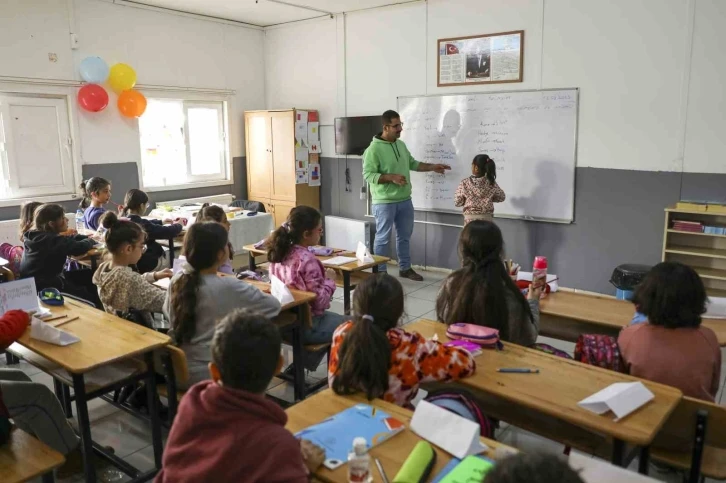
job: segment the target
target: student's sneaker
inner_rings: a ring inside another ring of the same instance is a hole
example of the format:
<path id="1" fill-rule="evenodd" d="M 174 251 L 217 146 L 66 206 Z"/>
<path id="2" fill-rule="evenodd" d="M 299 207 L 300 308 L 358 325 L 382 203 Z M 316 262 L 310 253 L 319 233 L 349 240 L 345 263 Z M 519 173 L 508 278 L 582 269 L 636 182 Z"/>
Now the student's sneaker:
<path id="1" fill-rule="evenodd" d="M 422 276 L 416 272 L 411 268 L 410 268 L 406 270 L 400 270 L 399 273 L 399 277 L 404 278 L 415 281 L 422 281 L 424 280 Z"/>

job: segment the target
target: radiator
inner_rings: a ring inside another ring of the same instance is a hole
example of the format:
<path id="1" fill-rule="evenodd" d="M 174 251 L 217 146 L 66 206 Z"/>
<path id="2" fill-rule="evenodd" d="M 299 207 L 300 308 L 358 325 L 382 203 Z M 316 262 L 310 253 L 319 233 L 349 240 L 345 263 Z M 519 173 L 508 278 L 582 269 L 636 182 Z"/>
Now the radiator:
<path id="1" fill-rule="evenodd" d="M 222 205 L 230 205 L 234 201 L 235 197 L 231 194 L 221 194 L 212 196 L 193 198 L 180 200 L 157 202 L 155 206 L 168 206 L 177 207 L 185 204 L 206 203 L 214 203 Z"/>
<path id="2" fill-rule="evenodd" d="M 22 244 L 19 239 L 19 219 L 10 220 L 0 221 L 0 243 L 9 243 L 13 245 L 20 245 Z M 69 228 L 75 228 L 75 213 L 66 213 Z"/>
<path id="3" fill-rule="evenodd" d="M 364 221 L 353 219 L 331 216 L 326 216 L 324 224 L 325 244 L 330 247 L 348 250 L 355 251 L 359 242 L 363 242 L 368 249 L 372 251 L 371 240 L 371 225 L 369 221 Z"/>

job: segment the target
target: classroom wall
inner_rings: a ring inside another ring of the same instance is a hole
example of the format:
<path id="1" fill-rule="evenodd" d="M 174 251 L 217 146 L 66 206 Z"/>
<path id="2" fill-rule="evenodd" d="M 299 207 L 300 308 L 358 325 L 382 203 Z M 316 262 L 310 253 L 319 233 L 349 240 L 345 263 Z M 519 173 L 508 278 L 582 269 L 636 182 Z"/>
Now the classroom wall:
<path id="1" fill-rule="evenodd" d="M 245 195 L 238 180 L 244 176 L 244 163 L 238 162 L 245 155 L 243 115 L 244 110 L 264 108 L 264 34 L 262 30 L 244 27 L 230 22 L 224 23 L 112 3 L 104 0 L 4 0 L 0 17 L 0 77 L 14 77 L 40 79 L 79 80 L 78 67 L 81 60 L 90 55 L 98 55 L 110 64 L 124 61 L 136 69 L 139 84 L 188 88 L 232 90 L 236 93 L 229 98 L 229 141 L 235 181 L 229 185 L 205 188 L 159 192 L 151 195 L 157 199 L 174 199 L 231 192 L 241 198 Z M 122 118 L 115 107 L 116 95 L 108 89 L 110 96 L 109 107 L 101 113 L 91 114 L 73 107 L 77 121 L 77 139 L 84 174 L 90 172 L 111 178 L 117 186 L 138 184 L 140 151 L 137 121 Z M 79 49 L 71 49 L 70 32 L 78 34 Z M 0 210 L 0 220 L 8 213 L 18 213 L 15 207 Z M 91 165 L 109 164 L 107 168 L 87 169 Z M 56 62 L 48 61 L 50 52 L 57 56 Z M 124 173 L 128 173 L 127 178 L 113 180 Z M 115 191 L 122 197 L 123 193 L 115 187 Z"/>
<path id="2" fill-rule="evenodd" d="M 720 0 L 577 0 L 431 0 L 424 2 L 368 10 L 266 31 L 266 66 L 272 58 L 293 59 L 307 56 L 318 37 L 336 35 L 336 46 L 316 50 L 309 67 L 317 72 L 315 78 L 296 76 L 268 78 L 279 92 L 288 92 L 285 102 L 302 104 L 320 86 L 320 79 L 336 79 L 336 89 L 327 89 L 327 96 L 314 96 L 321 112 L 335 112 L 334 116 L 375 115 L 397 106 L 397 96 L 569 87 L 581 88 L 576 179 L 575 222 L 567 225 L 500 219 L 509 255 L 527 264 L 535 254 L 548 255 L 564 286 L 606 293 L 614 291 L 608 281 L 614 267 L 627 262 L 654 264 L 661 260 L 664 207 L 678 200 L 725 201 L 726 165 L 721 159 L 726 147 L 726 96 L 721 87 L 726 81 L 726 61 L 718 52 L 726 42 L 726 3 Z M 524 83 L 440 88 L 436 87 L 436 39 L 442 38 L 525 29 Z M 364 219 L 366 203 L 358 198 L 362 181 L 360 158 L 335 156 L 332 128 L 321 130 L 324 146 L 322 204 L 325 214 Z M 435 267 L 457 268 L 455 248 L 461 228 L 424 223 L 463 224 L 458 216 L 419 212 L 412 242 L 413 263 Z M 351 191 L 344 190 L 346 165 L 351 177 Z M 290 41 L 268 43 L 269 36 Z M 274 99 L 268 99 L 268 108 L 277 107 Z"/>

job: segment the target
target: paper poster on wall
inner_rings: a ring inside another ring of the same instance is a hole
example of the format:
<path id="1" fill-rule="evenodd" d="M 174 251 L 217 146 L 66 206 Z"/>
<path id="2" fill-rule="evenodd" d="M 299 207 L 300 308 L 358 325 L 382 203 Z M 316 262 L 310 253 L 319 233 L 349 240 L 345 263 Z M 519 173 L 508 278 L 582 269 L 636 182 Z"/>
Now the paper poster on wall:
<path id="1" fill-rule="evenodd" d="M 509 82 L 522 82 L 524 30 L 492 34 L 442 39 L 438 39 L 438 76 L 437 83 L 439 87 L 456 85 Z"/>
<path id="2" fill-rule="evenodd" d="M 309 176 L 308 181 L 309 186 L 321 186 L 321 178 L 320 165 L 318 164 L 310 163 L 308 171 Z"/>
<path id="3" fill-rule="evenodd" d="M 295 154 L 295 158 L 297 163 L 302 161 L 307 162 L 309 157 L 309 148 L 307 147 L 296 147 Z"/>
<path id="4" fill-rule="evenodd" d="M 308 114 L 308 122 L 318 122 L 319 120 L 317 111 L 309 111 Z"/>
<path id="5" fill-rule="evenodd" d="M 307 170 L 305 169 L 296 169 L 296 184 L 306 184 L 308 181 L 308 177 Z"/>
<path id="6" fill-rule="evenodd" d="M 309 145 L 308 149 L 310 154 L 320 154 L 321 152 L 321 146 L 319 140 L 316 142 L 311 142 Z"/>
<path id="7" fill-rule="evenodd" d="M 308 111 L 296 111 L 295 126 L 295 130 L 296 146 L 300 147 L 308 144 Z"/>
<path id="8" fill-rule="evenodd" d="M 306 145 L 310 146 L 309 145 L 313 143 L 319 143 L 319 122 L 308 122 L 308 130 L 307 141 Z"/>

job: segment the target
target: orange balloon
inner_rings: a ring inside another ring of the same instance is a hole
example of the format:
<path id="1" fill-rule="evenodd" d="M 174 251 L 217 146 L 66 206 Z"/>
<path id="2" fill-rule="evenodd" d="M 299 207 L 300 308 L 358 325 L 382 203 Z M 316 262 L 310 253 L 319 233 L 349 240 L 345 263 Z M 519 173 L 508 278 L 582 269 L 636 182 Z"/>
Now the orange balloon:
<path id="1" fill-rule="evenodd" d="M 117 107 L 122 115 L 129 118 L 136 118 L 141 116 L 145 112 L 147 105 L 147 101 L 144 95 L 137 91 L 133 90 L 125 90 L 118 96 Z"/>

